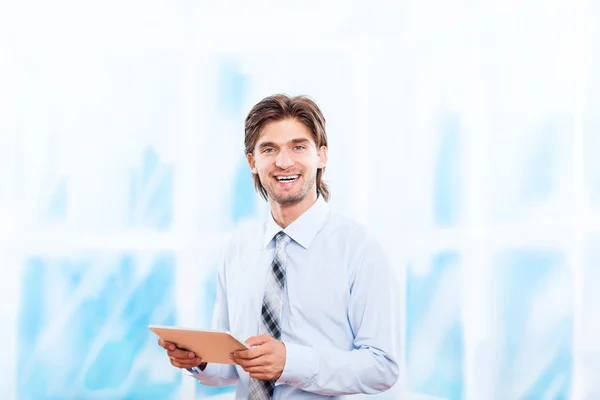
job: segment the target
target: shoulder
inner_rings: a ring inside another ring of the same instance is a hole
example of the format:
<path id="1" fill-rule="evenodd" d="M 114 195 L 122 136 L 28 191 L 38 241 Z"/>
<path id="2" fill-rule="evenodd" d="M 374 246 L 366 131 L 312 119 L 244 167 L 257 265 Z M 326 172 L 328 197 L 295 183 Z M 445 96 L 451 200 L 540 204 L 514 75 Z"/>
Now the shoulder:
<path id="1" fill-rule="evenodd" d="M 336 212 L 330 212 L 330 217 L 328 222 L 325 227 L 328 231 L 329 236 L 333 238 L 349 249 L 352 249 L 356 256 L 375 253 L 385 254 L 385 246 L 382 238 L 377 235 L 366 225 Z"/>
<path id="2" fill-rule="evenodd" d="M 348 276 L 348 282 L 352 288 L 358 279 L 369 281 L 369 277 L 377 277 L 377 279 L 383 279 L 383 277 L 390 277 L 391 271 L 391 267 L 388 253 L 386 250 L 383 239 L 377 235 L 368 227 L 364 224 L 344 216 L 338 213 L 331 212 L 329 220 L 325 227 L 326 231 L 324 237 L 329 242 L 324 244 L 327 248 L 339 250 L 339 260 L 346 265 Z"/>

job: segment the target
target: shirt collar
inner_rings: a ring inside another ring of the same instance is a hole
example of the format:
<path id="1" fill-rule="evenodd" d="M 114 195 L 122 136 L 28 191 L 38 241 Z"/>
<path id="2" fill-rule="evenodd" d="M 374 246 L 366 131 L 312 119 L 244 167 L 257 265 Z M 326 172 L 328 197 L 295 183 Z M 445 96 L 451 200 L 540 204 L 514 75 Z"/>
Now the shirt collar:
<path id="1" fill-rule="evenodd" d="M 323 223 L 329 212 L 329 205 L 320 195 L 316 202 L 287 227 L 283 231 L 292 239 L 307 250 L 317 233 L 322 227 Z M 270 213 L 266 223 L 264 240 L 263 245 L 267 247 L 275 235 L 283 229 L 276 223 Z"/>

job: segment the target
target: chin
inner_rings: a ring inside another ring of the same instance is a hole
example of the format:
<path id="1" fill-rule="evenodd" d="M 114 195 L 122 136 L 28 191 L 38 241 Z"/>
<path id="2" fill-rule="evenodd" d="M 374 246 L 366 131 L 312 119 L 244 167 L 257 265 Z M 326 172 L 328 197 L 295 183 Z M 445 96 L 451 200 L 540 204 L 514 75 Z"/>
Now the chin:
<path id="1" fill-rule="evenodd" d="M 274 198 L 275 202 L 283 206 L 290 206 L 298 203 L 302 201 L 304 197 L 287 197 L 283 198 L 277 197 L 278 198 Z"/>
<path id="2" fill-rule="evenodd" d="M 270 194 L 270 197 L 277 203 L 283 206 L 288 206 L 296 204 L 302 201 L 306 196 L 306 194 L 289 195 L 283 196 L 276 195 Z"/>

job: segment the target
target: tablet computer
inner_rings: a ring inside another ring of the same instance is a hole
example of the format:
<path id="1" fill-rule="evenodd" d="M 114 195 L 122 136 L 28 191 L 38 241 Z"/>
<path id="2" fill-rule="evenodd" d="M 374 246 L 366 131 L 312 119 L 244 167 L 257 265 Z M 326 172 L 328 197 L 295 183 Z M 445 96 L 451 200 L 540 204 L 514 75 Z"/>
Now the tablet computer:
<path id="1" fill-rule="evenodd" d="M 149 325 L 149 330 L 153 332 L 161 338 L 168 342 L 174 343 L 178 348 L 191 351 L 205 362 L 212 363 L 235 364 L 228 356 L 238 350 L 242 350 L 250 348 L 245 342 L 238 339 L 226 331 L 199 329 L 194 329 L 170 326 Z"/>

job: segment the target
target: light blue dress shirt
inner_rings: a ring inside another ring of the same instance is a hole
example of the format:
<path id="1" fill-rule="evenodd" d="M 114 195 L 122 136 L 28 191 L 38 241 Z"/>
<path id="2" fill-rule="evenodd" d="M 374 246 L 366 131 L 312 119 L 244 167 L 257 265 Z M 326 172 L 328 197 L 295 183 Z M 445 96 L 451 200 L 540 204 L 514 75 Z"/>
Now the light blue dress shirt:
<path id="1" fill-rule="evenodd" d="M 287 247 L 286 280 L 281 321 L 282 333 L 281 341 L 286 345 L 286 363 L 280 379 L 276 383 L 273 399 L 298 399 L 339 398 L 344 395 L 362 393 L 373 394 L 390 388 L 399 376 L 400 337 L 399 285 L 381 244 L 367 232 L 364 227 L 331 211 L 328 204 L 320 196 L 315 204 L 284 230 L 292 239 Z M 266 277 L 274 257 L 275 243 L 274 237 L 281 229 L 270 216 L 265 223 L 240 229 L 224 248 L 223 261 L 219 267 L 217 295 L 213 318 L 213 329 L 226 330 L 243 340 L 258 334 L 259 324 Z M 249 375 L 239 366 L 209 363 L 203 371 L 197 368 L 188 369 L 203 384 L 213 386 L 237 385 L 236 399 L 247 399 L 250 379 Z"/>

